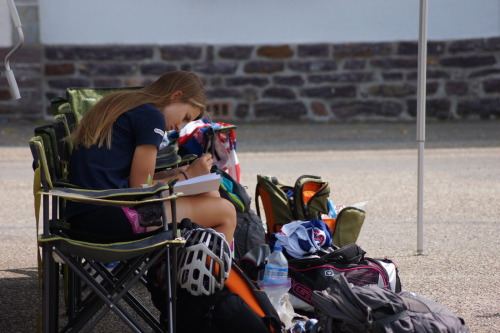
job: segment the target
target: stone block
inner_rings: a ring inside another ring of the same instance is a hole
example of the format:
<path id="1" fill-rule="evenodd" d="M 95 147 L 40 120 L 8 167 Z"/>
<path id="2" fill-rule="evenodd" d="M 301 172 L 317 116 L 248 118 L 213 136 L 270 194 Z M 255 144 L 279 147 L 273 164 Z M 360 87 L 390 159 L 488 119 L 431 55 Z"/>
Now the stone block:
<path id="1" fill-rule="evenodd" d="M 452 119 L 453 117 L 451 110 L 451 103 L 449 99 L 428 99 L 426 102 L 426 117 L 433 118 L 441 120 Z M 407 102 L 408 112 L 411 116 L 416 117 L 417 115 L 417 103 L 416 99 L 412 99 Z"/>
<path id="2" fill-rule="evenodd" d="M 140 65 L 140 73 L 143 75 L 151 75 L 160 76 L 168 72 L 177 70 L 177 66 L 175 65 L 164 62 L 159 62 L 154 63 L 149 63 Z"/>
<path id="3" fill-rule="evenodd" d="M 467 82 L 461 81 L 450 81 L 445 83 L 445 91 L 447 95 L 463 96 L 463 95 L 467 94 L 468 90 L 468 86 Z"/>
<path id="4" fill-rule="evenodd" d="M 72 63 L 60 63 L 58 64 L 50 63 L 45 65 L 44 73 L 48 76 L 66 75 L 70 75 L 74 73 L 75 69 L 74 64 Z"/>
<path id="5" fill-rule="evenodd" d="M 220 87 L 224 86 L 224 81 L 222 77 L 220 76 L 214 76 L 216 77 L 202 78 L 201 79 L 202 81 L 204 86 L 206 87 L 210 86 L 211 87 Z"/>
<path id="6" fill-rule="evenodd" d="M 231 77 L 226 79 L 225 81 L 227 86 L 231 87 L 240 86 L 250 86 L 263 87 L 269 84 L 269 78 L 264 76 L 239 76 L 235 77 Z"/>
<path id="7" fill-rule="evenodd" d="M 343 69 L 348 70 L 360 70 L 365 68 L 366 66 L 366 60 L 364 59 L 346 59 L 344 63 Z"/>
<path id="8" fill-rule="evenodd" d="M 473 67 L 488 66 L 496 64 L 496 60 L 494 56 L 490 55 L 486 55 L 484 56 L 478 56 L 454 57 L 444 58 L 439 61 L 440 65 L 447 67 L 459 67 L 466 68 Z"/>
<path id="9" fill-rule="evenodd" d="M 392 43 L 357 43 L 355 44 L 349 44 L 333 45 L 333 55 L 335 58 L 350 57 L 368 57 L 385 55 L 389 55 L 392 51 Z"/>
<path id="10" fill-rule="evenodd" d="M 374 85 L 368 88 L 367 90 L 370 95 L 378 97 L 403 97 L 411 95 L 415 95 L 417 90 L 416 86 L 407 84 L 391 84 L 393 85 L 385 84 L 381 84 L 379 85 Z"/>
<path id="11" fill-rule="evenodd" d="M 404 76 L 402 72 L 383 72 L 382 74 L 382 78 L 386 81 L 399 81 L 403 80 Z"/>
<path id="12" fill-rule="evenodd" d="M 445 71 L 439 70 L 427 70 L 426 74 L 426 78 L 429 79 L 446 79 L 450 77 L 449 73 Z M 414 72 L 409 73 L 406 75 L 406 79 L 409 80 L 417 80 L 418 76 L 418 72 L 414 71 Z"/>
<path id="13" fill-rule="evenodd" d="M 137 65 L 132 63 L 112 62 L 113 63 L 103 62 L 86 62 L 79 65 L 79 71 L 82 75 L 91 76 L 101 75 L 102 76 L 116 76 L 131 75 L 136 73 L 137 69 Z"/>
<path id="14" fill-rule="evenodd" d="M 12 68 L 16 63 L 22 63 L 41 64 L 43 56 L 42 48 L 37 46 L 24 46 L 18 50 L 15 55 L 10 58 L 10 64 Z M 3 66 L 3 61 L 8 53 L 13 49 L 11 48 L 0 48 L 0 57 L 2 60 L 2 64 Z"/>
<path id="15" fill-rule="evenodd" d="M 245 60 L 249 59 L 251 57 L 254 47 L 252 46 L 227 46 L 225 47 L 221 47 L 218 52 L 219 57 L 223 58 L 224 59 Z"/>
<path id="16" fill-rule="evenodd" d="M 483 88 L 485 93 L 500 93 L 500 78 L 491 78 L 493 79 L 488 79 L 484 81 L 483 82 Z"/>
<path id="17" fill-rule="evenodd" d="M 90 87 L 92 82 L 88 79 L 84 78 L 59 78 L 57 79 L 50 79 L 47 81 L 48 87 L 52 88 L 63 89 L 64 91 L 69 87 Z"/>
<path id="18" fill-rule="evenodd" d="M 397 54 L 402 55 L 418 55 L 418 42 L 400 42 L 397 46 Z M 445 47 L 445 42 L 429 42 L 428 40 L 427 47 L 427 55 L 439 55 L 444 53 Z"/>
<path id="19" fill-rule="evenodd" d="M 461 40 L 455 41 L 450 43 L 448 50 L 451 53 L 459 53 L 474 52 L 483 51 L 485 48 L 485 43 L 484 39 L 470 39 L 466 40 Z"/>
<path id="20" fill-rule="evenodd" d="M 492 37 L 494 38 L 490 38 L 486 39 L 485 44 L 485 49 L 488 51 L 500 51 L 500 37 Z"/>
<path id="21" fill-rule="evenodd" d="M 258 48 L 257 51 L 257 55 L 261 57 L 276 59 L 282 59 L 289 58 L 293 56 L 293 51 L 289 45 L 282 45 L 278 46 L 263 46 Z"/>
<path id="22" fill-rule="evenodd" d="M 16 81 L 21 90 L 24 90 L 24 88 L 34 88 L 35 90 L 39 90 L 39 88 L 42 84 L 43 80 L 41 76 L 30 76 L 18 75 L 16 79 Z"/>
<path id="23" fill-rule="evenodd" d="M 238 64 L 235 62 L 218 62 L 214 63 L 197 63 L 192 66 L 192 71 L 193 71 L 199 74 L 234 74 L 238 68 Z"/>
<path id="24" fill-rule="evenodd" d="M 249 116 L 249 105 L 247 104 L 238 104 L 235 110 L 234 114 L 236 117 L 241 119 L 246 118 Z"/>
<path id="25" fill-rule="evenodd" d="M 128 86 L 127 83 L 123 82 L 121 78 L 115 78 L 117 77 L 111 78 L 108 77 L 104 78 L 100 78 L 98 77 L 93 79 L 93 86 L 96 87 L 104 87 L 113 88 L 117 87 Z"/>
<path id="26" fill-rule="evenodd" d="M 481 119 L 487 119 L 496 118 L 500 117 L 500 98 L 484 98 L 480 99 L 469 99 L 463 100 L 458 103 L 457 110 L 457 114 L 465 118 L 470 117 L 478 117 Z"/>
<path id="27" fill-rule="evenodd" d="M 200 60 L 202 53 L 202 47 L 198 46 L 180 45 L 176 45 L 172 46 L 166 46 L 160 47 L 160 51 L 162 59 L 170 61 L 181 60 Z"/>
<path id="28" fill-rule="evenodd" d="M 340 73 L 317 74 L 308 76 L 308 82 L 314 83 L 337 82 L 368 82 L 373 80 L 373 72 L 344 72 Z"/>
<path id="29" fill-rule="evenodd" d="M 247 73 L 273 73 L 282 72 L 284 69 L 284 63 L 280 61 L 249 61 L 244 67 L 244 72 Z"/>
<path id="30" fill-rule="evenodd" d="M 143 60 L 152 58 L 153 54 L 153 50 L 151 47 L 131 46 L 122 47 L 112 46 L 94 46 L 82 47 L 60 46 L 47 46 L 45 49 L 45 57 L 49 60 L 101 60 L 99 61 L 108 60 Z"/>
<path id="31" fill-rule="evenodd" d="M 347 98 L 356 96 L 356 87 L 353 85 L 348 85 L 344 86 L 326 86 L 311 88 L 301 89 L 301 95 L 308 97 L 325 98 Z"/>
<path id="32" fill-rule="evenodd" d="M 440 83 L 435 81 L 433 82 L 427 82 L 426 85 L 426 94 L 428 95 L 432 95 L 436 93 L 438 91 L 440 84 Z"/>
<path id="33" fill-rule="evenodd" d="M 288 99 L 294 99 L 296 98 L 296 94 L 291 89 L 287 88 L 280 88 L 275 87 L 264 90 L 263 95 L 264 98 L 269 98 Z"/>
<path id="34" fill-rule="evenodd" d="M 291 70 L 299 72 L 307 72 L 305 73 L 313 72 L 332 71 L 336 70 L 337 66 L 335 61 L 331 60 L 302 61 L 289 61 L 288 66 Z"/>
<path id="35" fill-rule="evenodd" d="M 331 105 L 331 112 L 340 120 L 347 120 L 356 118 L 371 119 L 379 119 L 382 117 L 395 119 L 400 116 L 403 110 L 403 107 L 400 103 L 388 100 L 381 101 L 377 100 L 368 100 L 364 101 L 337 102 Z"/>
<path id="36" fill-rule="evenodd" d="M 233 74 L 236 72 L 238 65 L 236 62 L 219 62 L 215 63 L 197 63 L 193 65 L 193 71 L 197 73 L 208 74 L 220 74 L 222 75 Z"/>
<path id="37" fill-rule="evenodd" d="M 409 69 L 418 67 L 418 63 L 417 58 L 410 57 L 412 58 L 404 57 L 406 58 L 391 58 L 371 59 L 370 63 L 374 68 L 393 69 Z"/>
<path id="38" fill-rule="evenodd" d="M 301 57 L 319 57 L 324 58 L 329 56 L 329 52 L 330 46 L 327 44 L 313 44 L 311 45 L 299 45 L 298 48 L 298 56 Z"/>
<path id="39" fill-rule="evenodd" d="M 267 102 L 263 103 L 258 103 L 254 104 L 254 111 L 255 117 L 263 119 L 276 119 L 299 120 L 303 116 L 307 115 L 307 108 L 302 102 L 280 103 L 272 103 Z"/>
<path id="40" fill-rule="evenodd" d="M 11 98 L 10 90 L 8 89 L 2 89 L 4 88 L 0 89 L 0 100 L 3 101 L 10 100 Z"/>
<path id="41" fill-rule="evenodd" d="M 280 85 L 293 86 L 302 86 L 305 84 L 305 80 L 299 75 L 279 76 L 280 75 L 276 76 L 273 76 L 273 80 L 274 84 Z"/>
<path id="42" fill-rule="evenodd" d="M 311 103 L 311 109 L 314 115 L 317 116 L 321 117 L 325 117 L 330 115 L 328 110 L 324 103 L 316 101 L 315 101 Z"/>
<path id="43" fill-rule="evenodd" d="M 496 75 L 500 74 L 500 68 L 486 68 L 488 69 L 478 70 L 480 71 L 475 71 L 469 74 L 468 78 L 474 78 L 492 75 Z"/>
<path id="44" fill-rule="evenodd" d="M 240 90 L 236 89 L 224 88 L 216 88 L 214 89 L 208 89 L 206 92 L 207 96 L 209 99 L 220 98 L 242 98 L 243 94 Z"/>

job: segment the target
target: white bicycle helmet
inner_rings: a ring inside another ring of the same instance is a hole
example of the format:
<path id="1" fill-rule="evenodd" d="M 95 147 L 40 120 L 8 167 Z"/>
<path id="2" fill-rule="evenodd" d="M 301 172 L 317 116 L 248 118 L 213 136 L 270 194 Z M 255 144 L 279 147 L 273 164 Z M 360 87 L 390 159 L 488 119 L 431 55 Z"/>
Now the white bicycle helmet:
<path id="1" fill-rule="evenodd" d="M 223 235 L 210 228 L 199 228 L 190 231 L 186 236 L 186 242 L 185 246 L 181 251 L 178 263 L 178 281 L 181 288 L 185 289 L 191 294 L 196 296 L 201 295 L 211 295 L 216 291 L 222 289 L 231 269 L 231 253 L 230 248 Z"/>

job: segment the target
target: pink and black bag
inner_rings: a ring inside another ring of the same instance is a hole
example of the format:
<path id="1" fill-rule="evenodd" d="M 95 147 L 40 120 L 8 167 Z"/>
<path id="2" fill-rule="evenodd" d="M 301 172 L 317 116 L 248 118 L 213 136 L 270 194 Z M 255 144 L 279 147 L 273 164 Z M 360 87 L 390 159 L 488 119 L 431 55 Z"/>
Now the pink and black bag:
<path id="1" fill-rule="evenodd" d="M 314 303 L 312 300 L 312 292 L 324 290 L 329 286 L 334 276 L 343 272 L 348 282 L 358 286 L 371 285 L 377 285 L 392 291 L 397 292 L 401 291 L 401 285 L 396 265 L 390 260 L 386 258 L 382 259 L 376 259 L 365 257 L 365 253 L 357 244 L 352 243 L 322 255 L 313 257 L 297 259 L 289 259 L 289 276 L 292 282 L 292 286 L 289 292 L 292 296 L 291 301 L 294 308 L 308 312 L 312 312 Z"/>

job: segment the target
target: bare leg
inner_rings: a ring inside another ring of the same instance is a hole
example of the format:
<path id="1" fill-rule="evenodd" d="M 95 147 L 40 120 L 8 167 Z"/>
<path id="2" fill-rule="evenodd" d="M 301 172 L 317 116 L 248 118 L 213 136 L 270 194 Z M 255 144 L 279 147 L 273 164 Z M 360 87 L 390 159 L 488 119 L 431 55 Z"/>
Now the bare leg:
<path id="1" fill-rule="evenodd" d="M 203 195 L 201 196 L 180 197 L 176 202 L 176 211 L 177 219 L 180 220 L 183 218 L 189 218 L 194 222 L 208 228 L 212 228 L 219 232 L 223 233 L 229 245 L 232 242 L 234 233 L 236 226 L 236 211 L 233 205 L 227 200 L 214 195 Z M 168 201 L 167 206 L 167 217 L 170 222 L 172 220 L 170 208 L 170 204 Z"/>

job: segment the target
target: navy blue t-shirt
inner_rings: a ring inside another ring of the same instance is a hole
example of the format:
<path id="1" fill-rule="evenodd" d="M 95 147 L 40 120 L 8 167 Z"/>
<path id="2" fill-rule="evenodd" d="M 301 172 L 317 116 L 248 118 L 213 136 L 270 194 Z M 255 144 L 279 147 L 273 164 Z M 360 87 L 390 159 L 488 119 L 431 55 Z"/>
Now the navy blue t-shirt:
<path id="1" fill-rule="evenodd" d="M 69 179 L 70 183 L 89 189 L 113 189 L 130 187 L 129 182 L 130 171 L 135 149 L 138 145 L 150 144 L 159 147 L 166 129 L 165 118 L 157 108 L 151 104 L 144 104 L 122 114 L 113 124 L 111 149 L 108 149 L 105 142 L 101 147 L 94 145 L 89 148 L 80 146 L 72 152 L 69 168 Z M 67 216 L 71 217 L 97 208 L 100 206 L 68 202 L 67 207 Z"/>

